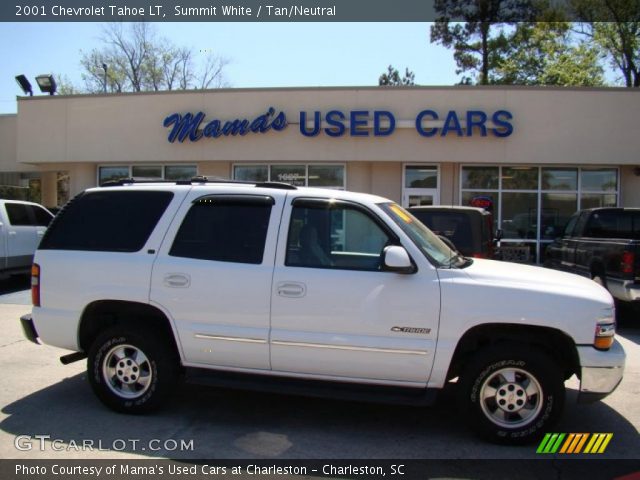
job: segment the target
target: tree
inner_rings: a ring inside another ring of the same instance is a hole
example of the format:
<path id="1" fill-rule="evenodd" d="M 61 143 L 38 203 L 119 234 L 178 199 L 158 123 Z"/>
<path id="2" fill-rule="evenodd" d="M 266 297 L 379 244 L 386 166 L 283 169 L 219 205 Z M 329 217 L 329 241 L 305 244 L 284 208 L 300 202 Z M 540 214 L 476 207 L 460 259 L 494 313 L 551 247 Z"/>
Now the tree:
<path id="1" fill-rule="evenodd" d="M 613 67 L 621 72 L 626 87 L 640 87 L 640 0 L 572 0 L 571 4 L 575 15 L 580 21 L 578 31 L 603 48 L 607 53 Z"/>
<path id="2" fill-rule="evenodd" d="M 56 82 L 57 88 L 56 92 L 60 95 L 72 95 L 82 93 L 71 81 L 66 75 L 62 74 L 53 73 L 52 75 Z"/>
<path id="3" fill-rule="evenodd" d="M 471 72 L 478 80 L 479 84 L 488 84 L 491 72 L 500 59 L 500 53 L 507 45 L 507 38 L 503 30 L 505 24 L 534 19 L 536 11 L 531 0 L 435 0 L 434 7 L 438 16 L 430 32 L 431 43 L 439 43 L 454 50 L 454 58 L 458 67 L 456 74 Z M 463 77 L 462 83 L 471 83 L 473 77 Z"/>
<path id="4" fill-rule="evenodd" d="M 596 45 L 574 42 L 571 33 L 571 24 L 567 22 L 537 22 L 533 23 L 520 23 L 510 36 L 503 56 L 490 75 L 490 83 L 528 85 L 591 86 L 599 86 L 604 84 L 603 70 L 599 63 L 601 51 Z"/>
<path id="5" fill-rule="evenodd" d="M 391 65 L 389 65 L 387 71 L 380 76 L 378 81 L 380 86 L 415 86 L 415 74 L 407 68 L 405 70 L 405 75 L 401 78 L 398 70 Z"/>
<path id="6" fill-rule="evenodd" d="M 200 68 L 195 67 L 194 55 L 191 49 L 174 45 L 167 39 L 157 37 L 154 25 L 147 23 L 139 23 L 125 24 L 111 23 L 104 27 L 102 35 L 103 47 L 82 54 L 81 64 L 84 70 L 83 77 L 87 90 L 93 93 L 99 93 L 105 90 L 111 92 L 138 91 L 152 91 L 182 89 L 219 87 L 225 84 L 223 70 L 229 61 L 210 52 L 200 61 Z"/>

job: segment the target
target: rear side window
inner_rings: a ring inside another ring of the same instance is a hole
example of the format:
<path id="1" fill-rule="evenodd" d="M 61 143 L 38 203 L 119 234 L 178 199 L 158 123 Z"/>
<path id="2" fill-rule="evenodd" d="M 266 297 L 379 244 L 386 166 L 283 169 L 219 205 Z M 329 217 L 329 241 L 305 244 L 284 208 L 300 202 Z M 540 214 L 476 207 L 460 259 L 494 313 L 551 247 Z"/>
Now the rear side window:
<path id="1" fill-rule="evenodd" d="M 616 211 L 602 211 L 593 214 L 589 222 L 585 236 L 596 238 L 611 238 L 630 239 L 634 238 L 632 216 L 632 212 Z"/>
<path id="2" fill-rule="evenodd" d="M 474 233 L 472 229 L 472 219 L 471 214 L 456 212 L 428 212 L 412 211 L 413 214 L 431 230 L 438 235 L 448 238 L 458 249 L 464 252 L 471 252 L 479 247 L 475 242 Z"/>
<path id="3" fill-rule="evenodd" d="M 194 202 L 179 229 L 169 254 L 170 256 L 237 263 L 262 264 L 268 227 L 273 201 L 272 197 L 258 196 L 211 195 L 199 199 Z"/>
<path id="4" fill-rule="evenodd" d="M 31 218 L 29 214 L 29 210 L 27 205 L 15 203 L 6 203 L 5 206 L 10 224 L 13 226 L 29 226 L 33 225 Z"/>
<path id="5" fill-rule="evenodd" d="M 160 218 L 169 204 L 173 196 L 172 192 L 146 191 L 112 191 L 104 190 L 81 194 L 66 205 L 55 218 L 41 242 L 40 249 L 122 252 L 135 252 L 140 250 L 145 244 Z"/>
<path id="6" fill-rule="evenodd" d="M 40 207 L 34 206 L 30 206 L 34 215 L 36 225 L 44 227 L 48 226 L 53 218 L 53 217 L 49 212 L 44 209 Z"/>

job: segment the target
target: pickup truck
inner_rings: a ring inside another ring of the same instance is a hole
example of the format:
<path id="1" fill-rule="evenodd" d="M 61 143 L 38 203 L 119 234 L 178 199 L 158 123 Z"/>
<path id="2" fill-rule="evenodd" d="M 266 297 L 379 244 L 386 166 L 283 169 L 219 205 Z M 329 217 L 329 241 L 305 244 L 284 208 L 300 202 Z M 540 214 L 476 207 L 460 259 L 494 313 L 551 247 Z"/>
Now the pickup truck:
<path id="1" fill-rule="evenodd" d="M 277 183 L 216 182 L 197 177 L 191 181 L 152 183 L 121 181 L 115 185 L 87 190 L 68 203 L 56 216 L 36 253 L 32 273 L 33 312 L 20 318 L 27 338 L 73 351 L 60 359 L 65 363 L 87 358 L 88 380 L 98 399 L 118 412 L 143 413 L 161 406 L 182 379 L 238 388 L 426 405 L 447 385 L 452 385 L 469 426 L 489 440 L 508 444 L 533 441 L 549 430 L 561 415 L 565 396 L 564 381 L 573 375 L 580 377 L 580 401 L 596 401 L 611 393 L 622 379 L 626 355 L 616 338 L 612 295 L 589 279 L 546 269 L 460 256 L 402 207 L 383 197 L 342 191 L 296 187 Z"/>
<path id="2" fill-rule="evenodd" d="M 25 201 L 0 199 L 0 279 L 5 279 L 12 275 L 29 274 L 34 254 L 40 241 L 53 217 L 47 209 L 35 203 Z"/>
<path id="3" fill-rule="evenodd" d="M 640 304 L 640 209 L 628 208 L 595 208 L 577 212 L 569 220 L 564 230 L 563 236 L 555 240 L 546 250 L 544 266 L 574 273 L 590 278 L 606 288 L 617 300 L 628 303 L 636 307 Z"/>

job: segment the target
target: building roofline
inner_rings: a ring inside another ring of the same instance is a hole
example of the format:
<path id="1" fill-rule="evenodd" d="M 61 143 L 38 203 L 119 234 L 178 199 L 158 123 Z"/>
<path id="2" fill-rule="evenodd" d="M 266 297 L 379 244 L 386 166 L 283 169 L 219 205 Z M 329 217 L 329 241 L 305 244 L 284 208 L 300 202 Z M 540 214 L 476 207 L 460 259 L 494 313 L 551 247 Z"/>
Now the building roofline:
<path id="1" fill-rule="evenodd" d="M 290 91 L 387 91 L 439 91 L 443 90 L 452 91 L 476 91 L 480 90 L 501 91 L 535 91 L 610 92 L 617 92 L 640 93 L 640 89 L 621 87 L 574 87 L 540 86 L 502 85 L 454 85 L 452 86 L 316 86 L 294 87 L 262 87 L 240 88 L 223 88 L 196 90 L 171 90 L 136 92 L 106 93 L 62 95 L 15 96 L 17 101 L 32 101 L 77 98 L 88 98 L 155 95 L 187 95 L 215 93 L 273 92 Z"/>

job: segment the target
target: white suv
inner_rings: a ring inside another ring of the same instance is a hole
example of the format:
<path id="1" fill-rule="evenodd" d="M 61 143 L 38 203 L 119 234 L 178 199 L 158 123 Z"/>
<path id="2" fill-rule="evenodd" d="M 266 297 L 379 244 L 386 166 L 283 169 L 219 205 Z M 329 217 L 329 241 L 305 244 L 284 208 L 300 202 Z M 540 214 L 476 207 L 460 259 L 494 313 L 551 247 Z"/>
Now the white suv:
<path id="1" fill-rule="evenodd" d="M 446 383 L 456 379 L 459 400 L 473 428 L 491 441 L 515 443 L 531 441 L 549 429 L 562 412 L 566 380 L 575 373 L 581 380 L 581 400 L 596 400 L 610 394 L 621 381 L 626 355 L 614 337 L 614 309 L 610 293 L 590 280 L 557 271 L 459 256 L 403 208 L 384 198 L 342 191 L 300 188 L 274 183 L 194 182 L 144 184 L 124 181 L 118 185 L 87 190 L 66 205 L 51 225 L 36 254 L 33 272 L 33 312 L 21 319 L 28 338 L 75 351 L 61 358 L 64 363 L 88 357 L 89 382 L 100 400 L 115 410 L 135 413 L 151 410 L 167 398 L 182 375 L 195 381 L 279 391 L 429 404 Z"/>

